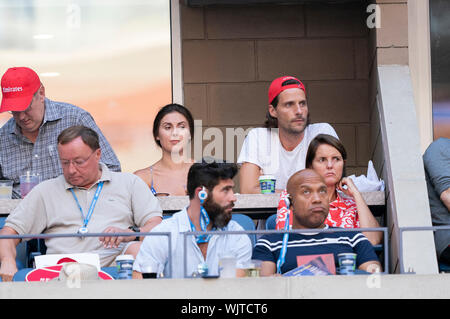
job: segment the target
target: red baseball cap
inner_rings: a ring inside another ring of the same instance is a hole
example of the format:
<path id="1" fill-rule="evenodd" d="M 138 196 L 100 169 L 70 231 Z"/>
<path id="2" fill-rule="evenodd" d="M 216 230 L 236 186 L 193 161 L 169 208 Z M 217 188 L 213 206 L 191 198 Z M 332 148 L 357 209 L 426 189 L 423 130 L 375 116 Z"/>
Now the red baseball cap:
<path id="1" fill-rule="evenodd" d="M 292 88 L 298 88 L 304 91 L 306 96 L 306 91 L 304 86 L 302 82 L 296 78 L 292 76 L 283 76 L 273 80 L 269 88 L 268 94 L 269 100 L 269 104 L 271 104 L 274 99 L 282 92 L 287 89 Z M 289 80 L 293 80 L 295 81 L 290 81 L 284 85 L 282 84 Z"/>
<path id="2" fill-rule="evenodd" d="M 39 88 L 41 83 L 38 75 L 32 69 L 25 67 L 14 67 L 8 69 L 3 76 L 1 80 L 2 100 L 0 108 L 0 112 L 11 111 L 24 111 L 29 106 L 34 95 Z"/>

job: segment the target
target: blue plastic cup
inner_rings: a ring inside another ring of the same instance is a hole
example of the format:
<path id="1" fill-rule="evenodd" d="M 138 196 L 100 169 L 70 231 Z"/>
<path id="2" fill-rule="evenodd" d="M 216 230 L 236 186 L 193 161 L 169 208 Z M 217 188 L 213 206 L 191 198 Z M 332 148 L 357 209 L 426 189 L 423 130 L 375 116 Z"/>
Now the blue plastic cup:
<path id="1" fill-rule="evenodd" d="M 275 189 L 276 181 L 275 176 L 271 175 L 263 175 L 259 177 L 259 179 L 261 191 L 262 194 L 268 194 L 275 193 Z"/>
<path id="2" fill-rule="evenodd" d="M 355 274 L 356 266 L 356 256 L 358 256 L 354 253 L 340 253 L 342 254 L 338 254 L 339 270 L 340 275 L 353 275 Z"/>

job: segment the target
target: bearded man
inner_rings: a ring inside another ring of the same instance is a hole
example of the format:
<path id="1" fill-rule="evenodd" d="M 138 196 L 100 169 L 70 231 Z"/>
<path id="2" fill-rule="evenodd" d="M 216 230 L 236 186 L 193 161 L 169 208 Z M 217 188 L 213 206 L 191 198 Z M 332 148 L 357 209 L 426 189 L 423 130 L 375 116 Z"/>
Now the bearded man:
<path id="1" fill-rule="evenodd" d="M 154 273 L 162 273 L 167 277 L 169 267 L 172 267 L 172 278 L 180 278 L 189 277 L 198 272 L 199 268 L 207 267 L 209 275 L 218 275 L 219 262 L 220 256 L 230 256 L 237 259 L 237 276 L 243 275 L 239 273 L 251 259 L 252 245 L 248 235 L 244 234 L 240 235 L 235 234 L 215 235 L 187 236 L 185 246 L 183 233 L 191 231 L 242 231 L 243 229 L 239 224 L 231 219 L 232 209 L 236 200 L 233 189 L 234 185 L 233 178 L 238 171 L 236 164 L 220 163 L 196 163 L 192 165 L 188 173 L 187 188 L 190 202 L 188 206 L 164 221 L 152 230 L 152 232 L 171 232 L 171 251 L 169 251 L 167 236 L 147 236 L 142 244 L 133 266 L 133 278 L 142 278 L 143 269 L 144 265 L 151 265 Z M 169 265 L 169 254 L 172 254 L 172 265 Z M 184 258 L 186 258 L 186 269 L 184 269 Z"/>

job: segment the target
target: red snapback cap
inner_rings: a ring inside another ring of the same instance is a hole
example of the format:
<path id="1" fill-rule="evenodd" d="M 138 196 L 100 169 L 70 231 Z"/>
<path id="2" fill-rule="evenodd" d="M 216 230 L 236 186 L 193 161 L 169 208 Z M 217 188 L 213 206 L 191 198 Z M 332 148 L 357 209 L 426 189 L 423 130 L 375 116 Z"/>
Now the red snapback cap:
<path id="1" fill-rule="evenodd" d="M 302 82 L 296 78 L 292 76 L 283 76 L 273 80 L 269 88 L 268 95 L 269 100 L 269 104 L 271 104 L 274 99 L 282 92 L 287 89 L 292 88 L 298 88 L 302 90 L 306 93 L 305 87 L 304 86 Z M 283 85 L 284 81 L 285 82 L 289 80 L 293 80 L 297 82 L 299 83 L 292 83 Z"/>
<path id="2" fill-rule="evenodd" d="M 29 106 L 34 95 L 39 88 L 41 83 L 38 75 L 32 69 L 25 67 L 14 67 L 8 69 L 3 76 L 1 80 L 2 99 L 0 108 L 0 112 L 13 111 L 24 111 Z"/>

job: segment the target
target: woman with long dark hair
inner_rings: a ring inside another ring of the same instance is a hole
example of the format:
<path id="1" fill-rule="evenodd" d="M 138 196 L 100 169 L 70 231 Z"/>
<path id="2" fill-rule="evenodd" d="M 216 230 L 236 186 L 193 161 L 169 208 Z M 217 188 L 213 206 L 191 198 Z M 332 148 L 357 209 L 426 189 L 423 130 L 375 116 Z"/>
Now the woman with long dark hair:
<path id="1" fill-rule="evenodd" d="M 153 125 L 153 136 L 156 143 L 162 150 L 162 156 L 160 160 L 148 167 L 136 171 L 135 174 L 142 178 L 149 186 L 155 196 L 182 196 L 186 194 L 187 175 L 190 167 L 194 162 L 189 156 L 189 151 L 191 137 L 194 133 L 194 120 L 189 110 L 185 107 L 179 104 L 168 104 L 160 109 L 155 118 Z"/>

